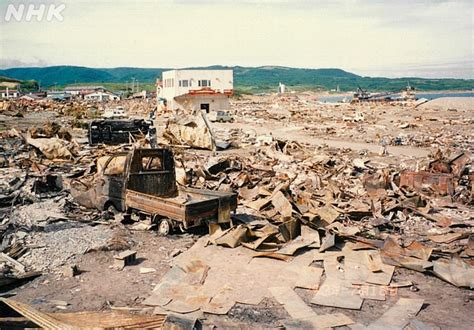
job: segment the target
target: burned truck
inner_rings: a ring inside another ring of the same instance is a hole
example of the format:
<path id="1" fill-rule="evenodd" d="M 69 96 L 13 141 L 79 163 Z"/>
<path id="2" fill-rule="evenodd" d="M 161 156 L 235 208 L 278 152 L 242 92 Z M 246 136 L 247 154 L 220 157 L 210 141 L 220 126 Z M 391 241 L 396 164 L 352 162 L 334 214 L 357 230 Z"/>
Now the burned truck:
<path id="1" fill-rule="evenodd" d="M 137 214 L 141 219 L 148 218 L 158 225 L 159 234 L 166 235 L 171 231 L 178 228 L 183 231 L 200 225 L 212 223 L 230 223 L 231 212 L 237 208 L 237 193 L 232 193 L 198 189 L 178 185 L 176 181 L 175 164 L 172 151 L 168 149 L 135 149 L 129 152 L 119 153 L 97 159 L 97 173 L 88 179 L 75 180 L 71 181 L 71 193 L 78 203 L 89 208 L 95 208 L 113 213 L 123 212 L 127 215 Z"/>
<path id="2" fill-rule="evenodd" d="M 88 136 L 89 144 L 93 145 L 102 143 L 115 145 L 116 144 L 129 143 L 132 139 L 141 136 L 145 136 L 148 132 L 153 123 L 142 119 L 125 119 L 123 120 L 108 119 L 94 120 L 89 123 Z"/>

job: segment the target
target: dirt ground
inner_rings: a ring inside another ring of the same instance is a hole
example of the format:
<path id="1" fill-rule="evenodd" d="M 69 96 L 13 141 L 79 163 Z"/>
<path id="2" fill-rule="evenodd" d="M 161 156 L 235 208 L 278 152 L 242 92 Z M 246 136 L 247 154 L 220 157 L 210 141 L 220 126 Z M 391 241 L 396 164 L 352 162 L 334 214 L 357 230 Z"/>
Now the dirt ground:
<path id="1" fill-rule="evenodd" d="M 261 111 L 273 107 L 284 112 L 291 108 L 279 99 L 262 97 L 254 97 L 232 102 L 232 109 L 236 117 L 235 123 L 213 123 L 216 132 L 236 130 L 255 135 L 270 135 L 278 139 L 290 139 L 312 147 L 323 145 L 336 149 L 352 149 L 355 154 L 365 155 L 370 161 L 391 164 L 400 163 L 407 168 L 426 161 L 426 157 L 439 147 L 455 151 L 474 151 L 474 109 L 465 106 L 461 110 L 400 107 L 390 105 L 362 106 L 343 105 L 339 106 L 317 105 L 317 100 L 312 94 L 299 96 L 302 112 L 297 120 L 279 115 L 269 116 Z M 206 234 L 206 228 L 184 234 L 174 234 L 164 237 L 157 235 L 156 231 L 134 231 L 125 225 L 113 225 L 112 230 L 116 242 L 109 243 L 99 249 L 69 257 L 64 265 L 77 265 L 81 273 L 73 277 L 63 276 L 63 267 L 56 267 L 31 281 L 2 290 L 2 296 L 8 296 L 46 312 L 121 309 L 150 314 L 155 310 L 142 304 L 170 268 L 174 257 L 188 250 L 198 239 Z M 365 300 L 360 311 L 319 306 L 310 304 L 314 290 L 296 289 L 297 294 L 318 314 L 340 312 L 352 318 L 357 324 L 366 325 L 377 319 L 401 297 L 425 299 L 423 307 L 415 318 L 432 329 L 474 329 L 473 310 L 474 293 L 468 289 L 458 288 L 432 275 L 397 267 L 393 278 L 394 282 L 412 281 L 414 285 L 397 289 L 386 301 Z M 259 305 L 253 306 L 238 303 L 225 315 L 204 314 L 201 320 L 205 328 L 278 328 L 281 320 L 290 318 L 285 309 L 272 298 L 265 298 Z M 119 248 L 113 245 L 124 243 L 127 248 L 137 251 L 137 262 L 120 270 L 113 267 L 113 258 Z M 1 122 L 8 128 L 13 125 L 25 127 L 51 120 L 55 115 L 44 117 L 34 114 L 21 119 L 8 119 Z M 246 145 L 244 141 L 238 139 L 234 142 L 242 148 L 220 151 L 217 155 L 250 153 L 256 146 Z M 365 120 L 361 122 L 343 121 L 343 115 L 352 115 L 357 112 L 364 112 Z M 389 156 L 380 156 L 381 142 L 384 138 L 387 142 Z M 84 131 L 75 129 L 73 135 L 84 139 Z M 163 128 L 164 119 L 157 118 L 158 129 Z M 154 268 L 153 272 L 141 273 L 140 268 Z M 61 246 L 56 244 L 55 248 L 60 252 Z M 315 267 L 322 267 L 321 263 L 314 263 Z M 393 143 L 398 136 L 400 143 Z M 210 154 L 205 150 L 196 152 Z"/>
<path id="2" fill-rule="evenodd" d="M 72 277 L 63 276 L 61 267 L 50 273 L 35 279 L 20 288 L 12 288 L 11 292 L 16 292 L 15 299 L 31 304 L 41 310 L 48 312 L 58 311 L 54 300 L 64 301 L 68 303 L 66 311 L 99 310 L 112 306 L 119 307 L 137 307 L 146 298 L 163 275 L 170 268 L 169 263 L 172 258 L 172 254 L 179 254 L 194 244 L 194 235 L 190 234 L 173 235 L 168 237 L 163 237 L 152 231 L 130 231 L 126 229 L 121 229 L 118 234 L 121 239 L 131 240 L 136 243 L 129 247 L 137 252 L 137 261 L 133 265 L 126 267 L 122 270 L 118 270 L 113 267 L 114 255 L 118 255 L 118 251 L 92 251 L 78 256 L 73 264 L 77 265 L 80 271 L 79 275 Z M 140 268 L 155 268 L 152 273 L 140 274 Z"/>
<path id="3" fill-rule="evenodd" d="M 9 289 L 6 294 L 16 293 L 13 299 L 29 304 L 44 312 L 106 310 L 112 307 L 138 311 L 144 313 L 152 313 L 154 308 L 142 306 L 141 302 L 147 297 L 164 274 L 170 269 L 171 255 L 186 251 L 202 233 L 196 234 L 176 234 L 165 237 L 158 236 L 155 232 L 133 232 L 125 231 L 124 235 L 128 236 L 137 243 L 130 247 L 136 251 L 138 259 L 135 265 L 128 266 L 120 271 L 113 268 L 113 258 L 117 251 L 95 251 L 79 256 L 75 263 L 81 271 L 80 275 L 71 278 L 55 272 L 44 275 L 22 286 Z M 341 312 L 352 318 L 356 323 L 367 324 L 379 317 L 401 297 L 425 299 L 425 304 L 415 319 L 422 321 L 432 329 L 469 329 L 473 326 L 472 314 L 474 295 L 470 290 L 457 288 L 435 277 L 398 267 L 393 278 L 397 283 L 408 280 L 414 283 L 414 287 L 400 288 L 384 301 L 365 300 L 360 311 L 343 310 L 336 308 L 311 305 L 310 300 L 314 293 L 312 290 L 295 289 L 299 296 L 318 314 Z M 272 298 L 265 298 L 258 306 L 237 304 L 226 315 L 220 316 L 205 314 L 202 322 L 204 326 L 223 328 L 235 327 L 242 328 L 277 328 L 280 320 L 290 318 L 285 309 Z M 155 268 L 155 272 L 144 274 L 140 273 L 140 267 Z M 66 308 L 62 302 L 67 302 Z"/>

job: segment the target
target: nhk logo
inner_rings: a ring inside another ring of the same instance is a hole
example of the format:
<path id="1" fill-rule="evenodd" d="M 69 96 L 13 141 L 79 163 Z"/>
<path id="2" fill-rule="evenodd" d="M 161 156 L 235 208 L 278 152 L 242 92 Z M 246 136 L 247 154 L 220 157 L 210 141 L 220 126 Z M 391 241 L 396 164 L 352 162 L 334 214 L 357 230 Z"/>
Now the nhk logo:
<path id="1" fill-rule="evenodd" d="M 30 21 L 35 18 L 39 22 L 45 20 L 49 22 L 54 20 L 63 21 L 62 11 L 65 9 L 66 5 L 64 4 L 31 4 L 27 5 L 23 4 L 16 4 L 10 3 L 7 7 L 4 18 L 6 22 L 10 22 L 11 20 L 31 22 Z"/>

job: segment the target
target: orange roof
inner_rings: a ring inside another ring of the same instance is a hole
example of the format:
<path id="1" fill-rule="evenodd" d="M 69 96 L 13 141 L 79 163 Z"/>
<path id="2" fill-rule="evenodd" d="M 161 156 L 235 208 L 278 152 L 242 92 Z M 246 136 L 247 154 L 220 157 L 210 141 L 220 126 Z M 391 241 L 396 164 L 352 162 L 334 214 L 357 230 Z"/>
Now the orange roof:
<path id="1" fill-rule="evenodd" d="M 200 89 L 194 90 L 189 90 L 188 93 L 179 96 L 177 97 L 188 96 L 192 96 L 211 95 L 224 95 L 229 96 L 233 95 L 233 89 L 228 89 L 223 91 L 223 92 L 209 88 L 210 87 L 205 87 Z"/>

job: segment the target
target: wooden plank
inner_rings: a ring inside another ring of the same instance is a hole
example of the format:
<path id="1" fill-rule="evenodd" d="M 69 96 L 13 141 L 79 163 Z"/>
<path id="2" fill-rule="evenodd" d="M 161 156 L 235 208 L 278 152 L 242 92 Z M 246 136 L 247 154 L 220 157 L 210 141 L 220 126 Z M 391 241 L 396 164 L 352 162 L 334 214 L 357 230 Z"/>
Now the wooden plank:
<path id="1" fill-rule="evenodd" d="M 0 258 L 7 262 L 8 263 L 12 264 L 19 272 L 24 273 L 25 271 L 25 266 L 19 262 L 10 257 L 4 253 L 0 253 Z"/>

